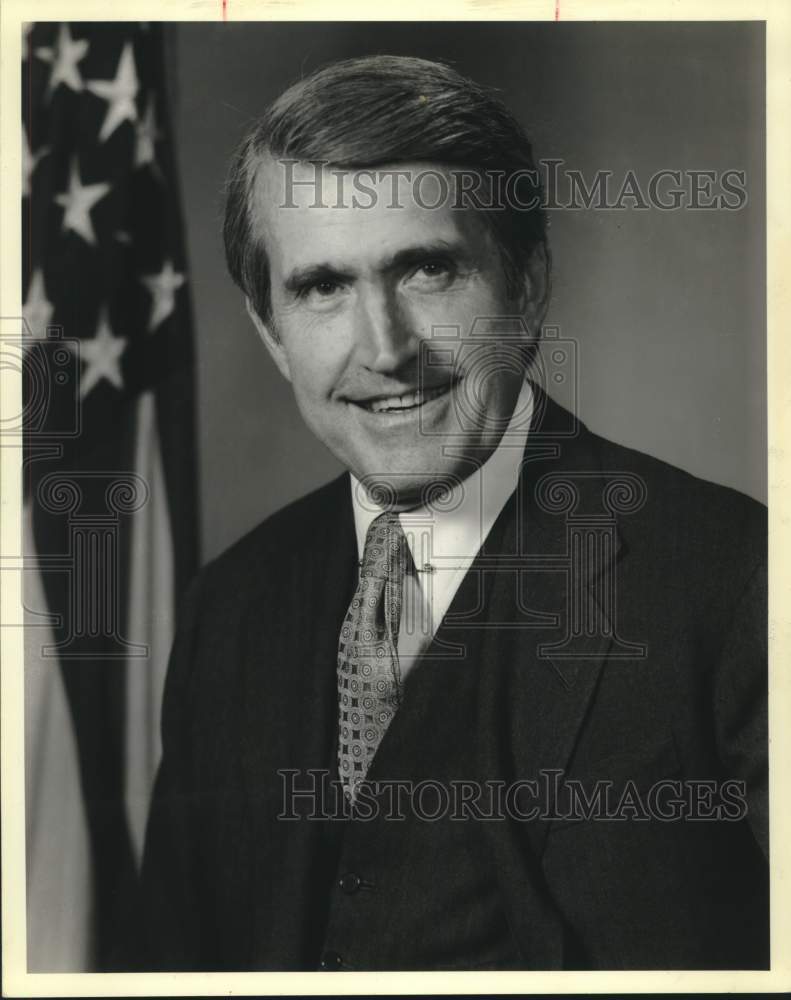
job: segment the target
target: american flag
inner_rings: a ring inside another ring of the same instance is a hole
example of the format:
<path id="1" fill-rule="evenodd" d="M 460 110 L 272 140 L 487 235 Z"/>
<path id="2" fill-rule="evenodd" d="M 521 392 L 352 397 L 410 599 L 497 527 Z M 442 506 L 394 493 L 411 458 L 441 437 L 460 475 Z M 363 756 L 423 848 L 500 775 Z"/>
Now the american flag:
<path id="1" fill-rule="evenodd" d="M 23 249 L 26 567 L 26 808 L 29 971 L 99 971 L 113 967 L 132 902 L 152 779 L 158 760 L 158 719 L 162 685 L 178 597 L 196 567 L 198 555 L 194 417 L 194 363 L 189 284 L 167 100 L 168 37 L 162 25 L 134 23 L 41 23 L 26 26 L 22 70 Z"/>

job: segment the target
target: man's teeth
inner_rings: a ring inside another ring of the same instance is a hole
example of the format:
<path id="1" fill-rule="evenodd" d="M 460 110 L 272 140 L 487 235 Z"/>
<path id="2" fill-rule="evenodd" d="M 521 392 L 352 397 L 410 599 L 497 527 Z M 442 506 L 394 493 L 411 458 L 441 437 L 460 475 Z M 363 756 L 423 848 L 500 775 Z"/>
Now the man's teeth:
<path id="1" fill-rule="evenodd" d="M 391 410 L 401 410 L 413 408 L 431 400 L 445 393 L 449 387 L 444 385 L 411 393 L 404 395 L 375 400 L 363 403 L 364 407 L 374 412 L 383 412 Z"/>

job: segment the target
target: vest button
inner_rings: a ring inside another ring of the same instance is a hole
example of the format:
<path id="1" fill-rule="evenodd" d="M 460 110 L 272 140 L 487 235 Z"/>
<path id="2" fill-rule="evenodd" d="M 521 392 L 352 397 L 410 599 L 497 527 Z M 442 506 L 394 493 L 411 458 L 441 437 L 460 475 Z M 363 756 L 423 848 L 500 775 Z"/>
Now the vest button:
<path id="1" fill-rule="evenodd" d="M 343 961 L 341 955 L 333 951 L 328 951 L 322 954 L 320 962 L 320 968 L 324 971 L 337 971 L 343 967 Z"/>
<path id="2" fill-rule="evenodd" d="M 356 893 L 360 887 L 361 883 L 360 877 L 354 873 L 346 873 L 339 879 L 339 888 L 345 893 L 350 895 Z"/>

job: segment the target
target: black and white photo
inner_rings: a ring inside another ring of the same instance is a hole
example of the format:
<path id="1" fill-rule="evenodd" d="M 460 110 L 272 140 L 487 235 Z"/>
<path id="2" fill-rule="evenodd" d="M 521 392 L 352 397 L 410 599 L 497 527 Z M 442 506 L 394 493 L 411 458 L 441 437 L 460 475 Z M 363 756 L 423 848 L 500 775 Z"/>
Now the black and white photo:
<path id="1" fill-rule="evenodd" d="M 3 320 L 3 355 L 22 381 L 23 414 L 10 430 L 20 467 L 27 973 L 769 972 L 778 927 L 769 869 L 777 848 L 770 803 L 770 652 L 767 379 L 766 31 L 764 21 L 573 22 L 554 21 L 39 21 L 22 26 L 22 321 Z"/>

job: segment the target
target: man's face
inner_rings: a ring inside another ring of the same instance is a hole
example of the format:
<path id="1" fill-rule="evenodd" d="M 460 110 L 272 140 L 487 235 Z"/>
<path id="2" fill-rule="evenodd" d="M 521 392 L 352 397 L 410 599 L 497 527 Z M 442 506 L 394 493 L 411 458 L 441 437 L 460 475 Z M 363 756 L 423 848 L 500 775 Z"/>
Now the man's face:
<path id="1" fill-rule="evenodd" d="M 422 488 L 449 476 L 470 474 L 470 460 L 482 464 L 496 447 L 512 413 L 524 375 L 514 335 L 469 341 L 475 319 L 505 317 L 528 314 L 543 291 L 529 288 L 520 302 L 509 299 L 500 256 L 484 219 L 473 210 L 454 209 L 452 196 L 433 209 L 439 189 L 426 182 L 415 197 L 411 181 L 386 172 L 377 179 L 370 171 L 323 172 L 322 207 L 318 207 L 314 184 L 319 176 L 311 165 L 297 164 L 292 183 L 282 165 L 268 158 L 259 169 L 253 199 L 254 238 L 264 240 L 270 263 L 272 320 L 267 324 L 252 316 L 282 373 L 291 381 L 302 417 L 319 439 L 360 479 L 383 486 L 404 506 L 419 501 Z M 394 170 L 418 172 L 422 165 L 399 164 Z M 360 195 L 360 183 L 376 195 Z"/>

